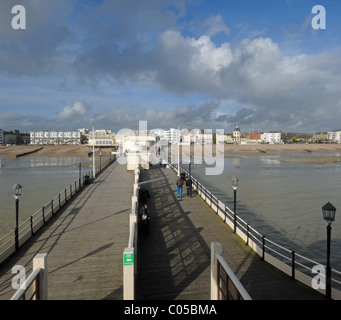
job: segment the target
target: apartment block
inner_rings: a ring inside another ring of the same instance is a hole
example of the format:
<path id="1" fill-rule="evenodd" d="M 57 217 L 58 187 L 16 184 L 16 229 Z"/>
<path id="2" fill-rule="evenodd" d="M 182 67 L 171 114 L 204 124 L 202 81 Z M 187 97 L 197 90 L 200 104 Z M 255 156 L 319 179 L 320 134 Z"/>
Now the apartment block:
<path id="1" fill-rule="evenodd" d="M 80 145 L 81 143 L 81 133 L 78 131 L 30 131 L 30 143 L 34 145 Z"/>

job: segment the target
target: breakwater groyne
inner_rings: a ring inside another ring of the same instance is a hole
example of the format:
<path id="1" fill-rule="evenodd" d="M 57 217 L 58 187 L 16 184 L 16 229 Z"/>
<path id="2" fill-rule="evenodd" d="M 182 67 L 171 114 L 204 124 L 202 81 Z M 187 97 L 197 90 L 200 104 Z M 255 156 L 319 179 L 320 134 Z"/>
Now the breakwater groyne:
<path id="1" fill-rule="evenodd" d="M 16 158 L 20 157 L 34 153 L 35 153 L 43 149 L 43 147 L 39 148 L 37 148 L 30 151 L 18 153 L 16 154 L 15 155 Z"/>

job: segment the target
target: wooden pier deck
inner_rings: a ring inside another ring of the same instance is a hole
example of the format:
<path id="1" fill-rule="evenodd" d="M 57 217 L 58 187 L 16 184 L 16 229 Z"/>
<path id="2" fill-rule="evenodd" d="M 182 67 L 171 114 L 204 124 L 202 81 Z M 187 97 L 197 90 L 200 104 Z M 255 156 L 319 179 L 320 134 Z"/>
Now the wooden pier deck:
<path id="1" fill-rule="evenodd" d="M 323 295 L 293 279 L 266 262 L 260 260 L 259 256 L 238 237 L 233 232 L 194 191 L 192 198 L 186 196 L 186 187 L 183 188 L 183 198 L 177 198 L 175 183 L 177 174 L 171 169 L 162 169 L 157 167 L 142 173 L 141 181 L 153 181 L 144 185 L 148 188 L 152 196 L 148 201 L 151 212 L 150 234 L 148 238 L 139 240 L 138 247 L 138 266 L 137 299 L 191 299 L 195 300 L 210 299 L 210 252 L 211 242 L 221 242 L 223 250 L 223 256 L 253 299 L 258 300 L 307 300 L 324 299 Z"/>
<path id="2" fill-rule="evenodd" d="M 123 299 L 123 292 L 122 281 L 123 277 L 122 254 L 128 243 L 129 233 L 129 215 L 131 211 L 131 199 L 133 188 L 133 172 L 127 171 L 126 167 L 115 162 L 105 170 L 90 184 L 80 191 L 78 196 L 72 198 L 67 205 L 60 210 L 55 217 L 51 220 L 11 257 L 0 265 L 0 299 L 5 300 L 10 299 L 14 292 L 11 285 L 12 274 L 10 269 L 15 265 L 23 265 L 26 269 L 27 275 L 31 273 L 33 257 L 38 253 L 48 253 L 48 298 L 52 300 L 67 299 L 79 300 L 88 299 L 94 300 L 107 299 Z"/>
<path id="3" fill-rule="evenodd" d="M 138 273 L 136 283 L 136 300 L 158 300 L 162 299 L 177 300 L 210 300 L 210 243 L 216 241 L 222 244 L 224 257 L 253 299 L 276 300 L 301 299 L 308 300 L 325 298 L 320 294 L 295 281 L 265 262 L 239 239 L 203 201 L 194 191 L 192 198 L 186 197 L 186 188 L 182 199 L 177 197 L 175 185 L 176 175 L 172 169 L 161 169 L 157 166 L 141 173 L 141 181 L 151 181 L 144 184 L 152 196 L 148 200 L 151 213 L 150 235 L 146 239 L 140 238 L 138 242 Z M 50 300 L 69 299 L 80 300 L 91 299 L 95 300 L 106 299 L 122 300 L 123 296 L 122 282 L 123 278 L 122 253 L 128 243 L 133 179 L 133 172 L 127 171 L 125 166 L 114 163 L 105 170 L 94 182 L 87 186 L 35 235 L 11 257 L 0 265 L 0 300 L 7 300 L 15 293 L 10 284 L 12 277 L 11 268 L 17 264 L 25 266 L 27 273 L 31 273 L 32 259 L 38 253 L 48 253 L 48 296 Z"/>

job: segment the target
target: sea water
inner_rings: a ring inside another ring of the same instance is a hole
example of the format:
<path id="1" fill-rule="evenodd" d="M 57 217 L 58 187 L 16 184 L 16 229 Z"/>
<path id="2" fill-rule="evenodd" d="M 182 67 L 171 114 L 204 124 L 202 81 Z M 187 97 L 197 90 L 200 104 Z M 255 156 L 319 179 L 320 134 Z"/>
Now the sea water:
<path id="1" fill-rule="evenodd" d="M 292 162 L 282 161 L 286 158 L 319 157 L 341 156 L 341 153 L 323 153 L 313 152 L 308 154 L 300 153 L 275 153 L 225 154 L 224 169 L 223 173 L 219 175 L 205 175 L 205 164 L 191 166 L 191 173 L 232 210 L 233 208 L 233 197 L 232 178 L 235 176 L 239 178 L 239 186 L 237 192 L 237 214 L 259 232 L 267 238 L 285 247 L 309 258 L 324 264 L 326 263 L 326 223 L 323 219 L 321 207 L 329 201 L 337 208 L 336 218 L 332 225 L 331 266 L 341 272 L 341 163 L 326 163 Z M 188 170 L 188 165 L 182 165 L 183 169 Z"/>
<path id="2" fill-rule="evenodd" d="M 13 194 L 13 186 L 18 182 L 22 187 L 22 194 L 19 199 L 19 223 L 25 220 L 56 196 L 62 192 L 79 178 L 80 171 L 82 175 L 90 171 L 89 158 L 85 156 L 43 156 L 31 155 L 17 158 L 5 157 L 1 157 L 0 178 L 0 238 L 15 228 L 15 200 Z"/>

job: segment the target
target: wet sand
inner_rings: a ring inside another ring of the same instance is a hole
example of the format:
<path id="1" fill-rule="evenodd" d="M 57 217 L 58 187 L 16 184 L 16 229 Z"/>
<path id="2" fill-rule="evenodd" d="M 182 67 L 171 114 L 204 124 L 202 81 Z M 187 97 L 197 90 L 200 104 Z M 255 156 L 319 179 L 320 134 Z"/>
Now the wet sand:
<path id="1" fill-rule="evenodd" d="M 5 149 L 0 150 L 0 156 L 10 157 L 14 157 L 23 156 L 26 154 L 33 154 L 39 156 L 90 156 L 92 153 L 92 146 L 85 145 L 73 146 L 66 146 L 68 145 L 62 146 L 33 146 L 27 145 L 29 146 L 10 146 L 2 147 Z M 102 148 L 103 154 L 109 154 L 109 148 Z"/>
<path id="2" fill-rule="evenodd" d="M 240 153 L 263 153 L 286 152 L 307 153 L 311 153 L 311 157 L 286 158 L 282 161 L 313 162 L 319 163 L 334 162 L 341 162 L 341 157 L 322 155 L 326 152 L 341 152 L 341 144 L 281 144 L 283 145 L 276 144 L 272 145 L 268 144 L 246 144 L 246 145 L 224 144 L 224 154 L 226 155 Z M 91 156 L 92 152 L 92 146 L 87 145 L 71 146 L 32 146 L 7 146 L 0 150 L 0 156 L 11 157 L 15 157 L 22 156 L 28 153 L 39 156 Z M 212 150 L 212 154 L 215 154 L 216 150 L 216 145 L 196 145 L 197 150 L 201 149 L 203 153 L 206 150 Z M 177 154 L 177 147 L 173 145 L 173 148 L 169 147 L 169 154 L 173 153 Z M 103 155 L 109 155 L 110 148 L 102 148 Z M 180 153 L 183 149 L 186 154 L 189 149 L 189 146 L 180 146 Z M 191 145 L 191 149 L 190 153 L 194 154 L 194 145 Z"/>
<path id="3" fill-rule="evenodd" d="M 251 144 L 241 145 L 229 144 L 224 146 L 224 155 L 226 156 L 238 154 L 248 154 L 252 153 L 256 154 L 279 153 L 288 153 L 292 152 L 297 153 L 302 153 L 302 157 L 297 157 L 291 158 L 287 157 L 283 157 L 279 160 L 284 161 L 315 163 L 334 163 L 341 162 L 341 157 L 328 155 L 325 153 L 337 152 L 341 152 L 341 144 L 272 144 L 274 145 L 266 144 Z M 216 154 L 216 145 L 202 145 L 201 147 L 202 155 L 206 152 L 212 152 L 212 156 Z M 180 147 L 180 153 L 188 154 L 189 146 L 183 146 L 183 148 Z M 177 155 L 177 148 L 176 146 L 169 150 L 169 154 L 173 153 Z M 194 148 L 192 144 L 190 153 L 194 155 Z M 308 153 L 310 156 L 306 157 Z M 196 149 L 200 151 L 200 148 Z"/>

